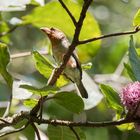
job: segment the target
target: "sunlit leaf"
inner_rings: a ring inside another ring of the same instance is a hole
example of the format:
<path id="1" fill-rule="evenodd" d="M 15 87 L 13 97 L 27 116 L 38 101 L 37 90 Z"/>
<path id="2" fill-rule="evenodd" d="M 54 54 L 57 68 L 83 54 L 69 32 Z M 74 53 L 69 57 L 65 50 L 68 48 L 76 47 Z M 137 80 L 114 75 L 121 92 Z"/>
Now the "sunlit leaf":
<path id="1" fill-rule="evenodd" d="M 26 89 L 34 94 L 41 95 L 41 96 L 45 96 L 49 94 L 53 94 L 57 92 L 56 91 L 60 90 L 56 87 L 52 86 L 46 86 L 42 88 L 38 88 L 28 85 L 20 85 L 20 88 L 22 88 Z"/>
<path id="2" fill-rule="evenodd" d="M 137 55 L 140 57 L 140 48 L 136 48 Z"/>
<path id="3" fill-rule="evenodd" d="M 81 66 L 83 70 L 86 70 L 91 69 L 92 65 L 92 63 L 90 61 L 89 63 L 83 64 Z"/>
<path id="4" fill-rule="evenodd" d="M 119 125 L 116 126 L 119 130 L 124 131 L 132 130 L 134 128 L 134 124 L 132 123 L 128 123 Z M 119 114 L 121 113 L 116 113 L 116 114 L 113 119 L 114 120 L 118 120 L 122 118 L 122 117 L 126 117 L 126 114 L 121 114 L 123 113 Z M 125 116 L 122 116 L 123 115 Z"/>
<path id="5" fill-rule="evenodd" d="M 136 81 L 137 80 L 129 64 L 124 63 L 124 65 L 130 78 L 134 81 Z"/>
<path id="6" fill-rule="evenodd" d="M 68 80 L 62 75 L 61 74 L 57 80 L 56 85 L 58 87 L 60 87 L 65 86 L 68 82 Z"/>
<path id="7" fill-rule="evenodd" d="M 64 32 L 65 32 L 68 37 L 72 38 L 74 33 L 75 28 L 69 16 L 59 2 L 53 1 L 52 3 L 52 1 L 48 3 L 43 7 L 38 7 L 34 9 L 31 13 L 26 16 L 23 17 L 23 24 L 32 24 L 38 27 L 42 27 L 45 26 L 50 27 L 54 27 L 58 28 Z M 80 40 L 82 40 L 98 36 L 100 35 L 100 30 L 98 25 L 96 21 L 93 16 L 88 11 L 86 17 L 86 18 L 83 24 L 80 36 Z M 78 51 L 80 59 L 80 60 L 85 61 L 89 60 L 89 59 L 95 55 L 97 51 L 100 47 L 100 41 L 95 41 L 97 42 L 94 42 L 82 45 L 79 48 L 78 46 Z M 77 20 L 79 17 L 81 9 L 81 5 L 78 4 L 78 3 L 70 1 L 71 0 L 64 0 L 65 3 Z"/>
<path id="8" fill-rule="evenodd" d="M 40 54 L 36 51 L 34 51 L 33 54 L 35 60 L 35 64 L 37 69 L 44 77 L 49 78 L 52 72 L 53 67 L 51 63 L 52 62 L 48 62 L 50 61 L 45 57 Z"/>
<path id="9" fill-rule="evenodd" d="M 139 58 L 134 46 L 134 44 L 133 37 L 131 36 L 129 44 L 129 58 L 132 70 L 134 74 L 134 75 L 139 82 L 140 80 L 140 58 Z"/>
<path id="10" fill-rule="evenodd" d="M 72 130 L 69 129 L 71 128 L 64 126 L 57 126 L 49 125 L 48 128 L 47 132 L 49 133 L 47 133 L 49 137 L 49 140 L 77 140 L 77 139 L 75 135 L 72 131 Z M 86 140 L 86 137 L 83 131 L 79 128 L 74 128 L 80 139 L 81 140 Z"/>
<path id="11" fill-rule="evenodd" d="M 7 23 L 2 20 L 2 17 L 0 17 L 0 34 L 1 34 L 8 31 L 9 29 L 8 25 L 7 24 Z M 9 41 L 9 36 L 7 34 L 6 36 L 2 36 L 1 35 L 0 40 L 6 43 L 9 43 L 10 39 Z M 1 15 L 0 14 L 0 16 L 1 16 Z"/>
<path id="12" fill-rule="evenodd" d="M 122 111 L 123 109 L 120 103 L 119 96 L 117 92 L 113 90 L 110 86 L 102 84 L 101 83 L 100 88 L 105 97 L 107 101 L 109 106 L 114 109 L 118 111 Z"/>
<path id="13" fill-rule="evenodd" d="M 10 74 L 7 70 L 7 65 L 9 64 L 10 60 L 10 56 L 8 48 L 5 44 L 1 43 L 0 44 L 0 73 L 3 77 L 11 89 L 12 87 L 13 80 L 11 75 Z"/>
<path id="14" fill-rule="evenodd" d="M 126 123 L 128 124 L 124 124 L 116 126 L 119 130 L 124 131 L 130 130 L 134 129 L 134 124 L 132 123 Z"/>
<path id="15" fill-rule="evenodd" d="M 80 4 L 83 4 L 83 0 L 78 0 L 76 1 Z"/>
<path id="16" fill-rule="evenodd" d="M 33 108 L 38 102 L 38 100 L 32 99 L 27 99 L 29 100 L 25 100 L 23 104 L 28 107 L 29 107 Z"/>
<path id="17" fill-rule="evenodd" d="M 133 25 L 136 26 L 140 26 L 140 8 L 135 15 L 133 21 Z"/>
<path id="18" fill-rule="evenodd" d="M 57 103 L 65 108 L 70 111 L 74 113 L 78 113 L 82 112 L 84 108 L 84 104 L 82 98 L 81 100 L 81 96 L 80 98 L 76 93 L 68 92 L 60 92 L 56 94 L 55 93 L 54 99 Z"/>

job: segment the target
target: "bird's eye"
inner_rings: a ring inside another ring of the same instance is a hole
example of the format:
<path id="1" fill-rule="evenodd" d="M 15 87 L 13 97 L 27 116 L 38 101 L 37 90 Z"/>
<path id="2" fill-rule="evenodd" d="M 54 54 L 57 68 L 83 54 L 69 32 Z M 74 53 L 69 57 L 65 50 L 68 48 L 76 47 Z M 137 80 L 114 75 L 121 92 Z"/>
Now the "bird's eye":
<path id="1" fill-rule="evenodd" d="M 49 29 L 52 31 L 56 30 L 52 27 L 52 28 Z"/>

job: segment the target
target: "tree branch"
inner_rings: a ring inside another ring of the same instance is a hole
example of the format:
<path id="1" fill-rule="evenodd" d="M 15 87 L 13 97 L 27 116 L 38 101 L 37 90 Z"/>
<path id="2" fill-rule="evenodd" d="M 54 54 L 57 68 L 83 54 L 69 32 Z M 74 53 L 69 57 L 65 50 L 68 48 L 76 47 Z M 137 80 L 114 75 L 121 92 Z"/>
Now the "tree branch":
<path id="1" fill-rule="evenodd" d="M 0 37 L 2 37 L 14 31 L 18 26 L 14 26 L 14 27 L 5 32 L 0 33 Z"/>
<path id="2" fill-rule="evenodd" d="M 139 122 L 139 118 L 135 119 L 137 118 L 132 118 L 130 119 L 122 119 L 114 121 L 97 122 L 83 122 L 85 123 L 81 122 L 77 122 L 62 120 L 44 120 L 46 119 L 39 120 L 35 120 L 35 122 L 42 124 L 48 124 L 55 125 L 74 127 L 93 127 L 91 128 L 97 127 L 101 127 L 114 126 L 123 124 L 135 122 Z"/>
<path id="3" fill-rule="evenodd" d="M 16 114 L 15 114 L 11 117 L 1 118 L 0 121 L 0 129 L 4 128 L 5 127 L 14 125 L 22 121 L 23 120 L 27 119 L 28 121 L 30 118 L 30 112 L 26 111 L 28 112 L 23 111 L 25 112 L 21 111 L 20 113 Z"/>
<path id="4" fill-rule="evenodd" d="M 86 16 L 87 11 L 92 1 L 93 0 L 85 0 L 81 11 L 79 19 L 77 23 L 74 36 L 73 41 L 73 42 L 77 42 L 78 44 L 80 32 L 83 24 L 83 22 Z"/>
<path id="5" fill-rule="evenodd" d="M 102 39 L 116 36 L 129 35 L 134 34 L 140 31 L 140 27 L 139 26 L 137 27 L 132 31 L 121 32 L 108 34 L 107 35 L 103 35 L 98 37 L 96 37 L 89 39 L 81 41 L 78 42 L 79 46 L 80 44 L 84 44 L 95 41 Z"/>
<path id="6" fill-rule="evenodd" d="M 62 6 L 68 14 L 70 17 L 74 25 L 76 26 L 77 23 L 75 18 L 69 10 L 63 1 L 64 0 L 58 0 Z"/>
<path id="7" fill-rule="evenodd" d="M 25 129 L 29 124 L 27 121 L 27 124 L 18 129 L 17 129 L 7 132 L 0 134 L 0 138 L 1 137 L 11 134 L 19 132 Z"/>
<path id="8" fill-rule="evenodd" d="M 90 121 L 84 122 L 76 122 L 64 120 L 60 120 L 46 119 L 41 119 L 36 116 L 37 115 L 30 114 L 30 112 L 24 112 L 22 111 L 21 113 L 11 116 L 13 117 L 8 117 L 4 119 L 3 120 L 5 121 L 0 121 L 0 129 L 1 129 L 8 126 L 12 126 L 19 123 L 24 120 L 28 120 L 29 123 L 31 123 L 46 124 L 57 125 L 71 127 L 93 127 L 91 128 L 97 127 L 101 127 L 114 126 L 128 123 L 139 122 L 140 120 L 140 118 L 124 118 L 119 120 L 113 121 L 97 122 L 88 122 Z"/>

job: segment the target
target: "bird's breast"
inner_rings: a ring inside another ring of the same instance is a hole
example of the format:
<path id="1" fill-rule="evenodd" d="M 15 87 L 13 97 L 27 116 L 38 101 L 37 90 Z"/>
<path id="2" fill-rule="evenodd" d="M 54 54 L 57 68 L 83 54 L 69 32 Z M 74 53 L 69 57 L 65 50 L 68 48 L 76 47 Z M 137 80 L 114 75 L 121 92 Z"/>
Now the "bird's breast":
<path id="1" fill-rule="evenodd" d="M 59 46 L 53 46 L 52 48 L 52 52 L 55 59 L 58 64 L 60 64 L 63 60 L 63 58 L 67 50 L 66 48 Z"/>

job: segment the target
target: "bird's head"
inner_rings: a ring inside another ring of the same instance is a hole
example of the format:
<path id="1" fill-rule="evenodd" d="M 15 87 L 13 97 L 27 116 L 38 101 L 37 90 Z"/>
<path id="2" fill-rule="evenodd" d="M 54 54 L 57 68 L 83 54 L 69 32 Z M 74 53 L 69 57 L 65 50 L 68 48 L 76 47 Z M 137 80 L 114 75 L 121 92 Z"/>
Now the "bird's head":
<path id="1" fill-rule="evenodd" d="M 56 28 L 52 28 L 42 27 L 41 29 L 46 35 L 47 33 L 47 35 L 49 38 L 51 42 L 57 42 L 62 40 L 67 37 L 65 35 L 63 32 Z"/>

